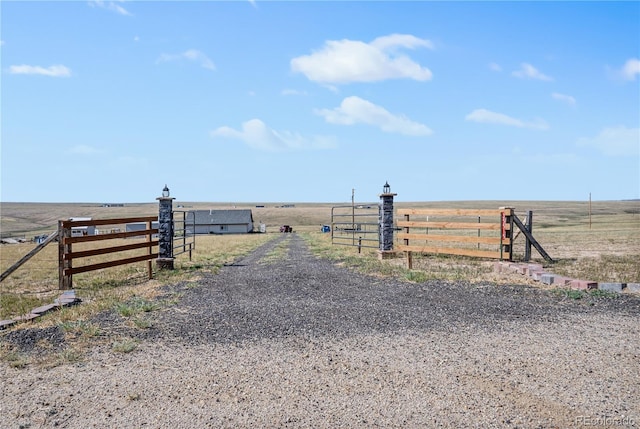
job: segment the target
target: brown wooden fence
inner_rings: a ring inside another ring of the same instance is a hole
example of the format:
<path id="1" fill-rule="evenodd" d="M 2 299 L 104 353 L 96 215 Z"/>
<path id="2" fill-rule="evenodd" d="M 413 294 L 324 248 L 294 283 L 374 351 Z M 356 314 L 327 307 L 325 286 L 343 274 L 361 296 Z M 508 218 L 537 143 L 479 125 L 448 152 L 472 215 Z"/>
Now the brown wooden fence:
<path id="1" fill-rule="evenodd" d="M 152 259 L 158 258 L 158 253 L 153 253 L 153 247 L 158 245 L 158 240 L 153 240 L 153 235 L 160 231 L 156 228 L 152 228 L 152 222 L 159 220 L 156 215 L 147 217 L 140 217 L 94 220 L 59 221 L 58 228 L 59 254 L 59 289 L 72 289 L 72 276 L 75 274 L 127 264 L 143 261 L 147 261 L 148 276 L 151 280 L 153 274 L 152 267 Z M 110 228 L 111 232 L 97 235 L 82 235 L 74 236 L 73 231 L 80 231 L 80 227 L 101 226 L 116 226 L 136 222 L 146 222 L 146 230 L 138 231 L 121 232 L 122 228 Z M 127 251 L 138 249 L 145 250 L 144 254 L 137 256 L 124 258 L 111 261 L 80 266 L 74 266 L 74 261 L 89 257 Z M 72 245 L 76 243 L 84 243 L 135 237 L 145 236 L 146 241 L 124 245 L 96 248 L 80 251 L 73 251 Z"/>
<path id="2" fill-rule="evenodd" d="M 397 236 L 399 243 L 395 249 L 406 252 L 408 268 L 412 268 L 412 252 L 457 255 L 507 260 L 511 260 L 513 238 L 513 208 L 501 208 L 496 210 L 450 209 L 397 209 L 398 218 L 397 225 L 402 230 Z"/>

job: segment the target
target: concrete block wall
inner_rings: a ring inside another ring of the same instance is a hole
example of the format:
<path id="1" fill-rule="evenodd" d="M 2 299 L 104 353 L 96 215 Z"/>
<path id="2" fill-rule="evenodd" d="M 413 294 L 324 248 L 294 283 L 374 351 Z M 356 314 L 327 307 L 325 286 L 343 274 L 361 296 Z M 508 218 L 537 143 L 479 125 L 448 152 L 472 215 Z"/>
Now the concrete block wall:
<path id="1" fill-rule="evenodd" d="M 29 313 L 5 320 L 0 320 L 0 330 L 8 328 L 20 322 L 33 320 L 52 311 L 55 311 L 63 307 L 75 305 L 82 301 L 77 297 L 74 290 L 66 290 L 59 297 L 55 299 L 53 303 L 45 305 L 32 309 Z"/>
<path id="2" fill-rule="evenodd" d="M 624 283 L 599 283 L 598 288 L 598 289 L 607 291 L 620 293 L 626 288 L 626 284 Z"/>
<path id="3" fill-rule="evenodd" d="M 626 289 L 628 292 L 635 293 L 640 293 L 640 283 L 627 283 L 627 285 Z"/>
<path id="4" fill-rule="evenodd" d="M 595 289 L 619 293 L 640 293 L 640 283 L 629 283 L 597 282 L 570 278 L 554 274 L 543 269 L 542 265 L 507 262 L 496 262 L 494 265 L 494 271 L 500 273 L 518 273 L 543 284 L 562 288 L 566 287 L 577 290 L 591 290 Z"/>

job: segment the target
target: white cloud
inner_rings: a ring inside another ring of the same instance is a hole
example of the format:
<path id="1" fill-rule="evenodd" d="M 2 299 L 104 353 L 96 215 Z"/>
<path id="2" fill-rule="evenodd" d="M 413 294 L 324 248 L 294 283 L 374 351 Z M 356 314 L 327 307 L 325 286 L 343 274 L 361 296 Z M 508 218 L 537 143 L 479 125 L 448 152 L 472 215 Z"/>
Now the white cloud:
<path id="1" fill-rule="evenodd" d="M 371 45 L 382 51 L 387 50 L 395 51 L 399 47 L 413 49 L 423 47 L 430 49 L 434 49 L 433 43 L 428 40 L 418 38 L 412 35 L 392 34 L 393 35 L 383 36 L 377 38 L 371 42 Z"/>
<path id="2" fill-rule="evenodd" d="M 191 49 L 179 54 L 167 54 L 165 53 L 161 54 L 157 61 L 157 63 L 182 60 L 186 60 L 199 63 L 201 67 L 210 70 L 214 71 L 216 68 L 214 63 L 203 53 L 195 49 Z"/>
<path id="3" fill-rule="evenodd" d="M 591 147 L 596 149 L 609 156 L 636 156 L 640 155 L 640 128 L 627 128 L 623 126 L 604 128 L 596 137 L 590 138 L 582 138 L 578 140 L 577 145 L 583 147 Z"/>
<path id="4" fill-rule="evenodd" d="M 132 16 L 132 14 L 123 7 L 116 3 L 119 2 L 110 1 L 97 0 L 93 0 L 88 2 L 89 6 L 101 8 L 112 11 L 118 14 L 126 16 Z"/>
<path id="5" fill-rule="evenodd" d="M 528 122 L 517 119 L 501 113 L 494 112 L 484 109 L 476 109 L 465 117 L 465 120 L 474 122 L 504 125 L 526 128 L 545 130 L 549 128 L 548 124 L 543 119 L 538 119 L 532 122 Z"/>
<path id="6" fill-rule="evenodd" d="M 194 49 L 186 50 L 182 55 L 183 57 L 191 61 L 199 62 L 202 67 L 211 70 L 215 70 L 215 65 L 206 55 L 199 51 Z"/>
<path id="7" fill-rule="evenodd" d="M 362 123 L 377 127 L 386 132 L 403 134 L 413 136 L 424 136 L 432 134 L 432 130 L 425 125 L 417 122 L 412 121 L 402 115 L 394 115 L 382 107 L 356 96 L 352 96 L 344 99 L 339 107 L 332 109 L 317 109 L 316 114 L 323 116 L 328 123 L 344 125 L 352 125 L 358 123 Z"/>
<path id="8" fill-rule="evenodd" d="M 65 66 L 61 65 L 53 65 L 47 68 L 39 66 L 21 65 L 13 65 L 9 67 L 9 72 L 13 74 L 40 75 L 52 77 L 71 77 L 71 70 Z"/>
<path id="9" fill-rule="evenodd" d="M 640 60 L 633 58 L 627 61 L 621 70 L 621 75 L 624 80 L 633 81 L 636 79 L 636 75 L 640 74 Z"/>
<path id="10" fill-rule="evenodd" d="M 499 72 L 503 71 L 502 70 L 502 68 L 499 64 L 495 63 L 491 63 L 490 62 L 489 67 L 492 71 Z"/>
<path id="11" fill-rule="evenodd" d="M 324 83 L 343 84 L 353 82 L 372 82 L 390 79 L 407 78 L 425 82 L 433 77 L 429 69 L 420 65 L 405 55 L 398 53 L 401 48 L 409 49 L 424 48 L 433 49 L 433 45 L 429 40 L 421 39 L 411 35 L 394 34 L 377 38 L 369 43 L 345 39 L 326 41 L 322 49 L 311 54 L 293 58 L 290 63 L 292 71 L 304 74 L 309 80 Z"/>
<path id="12" fill-rule="evenodd" d="M 522 63 L 520 69 L 513 72 L 512 71 L 512 75 L 519 78 L 540 80 L 547 81 L 551 81 L 554 79 L 537 70 L 535 67 L 527 63 Z"/>
<path id="13" fill-rule="evenodd" d="M 277 131 L 267 127 L 265 123 L 258 119 L 253 119 L 243 123 L 241 130 L 236 130 L 227 126 L 220 127 L 210 133 L 213 138 L 219 137 L 239 140 L 243 142 L 253 149 L 268 151 L 280 151 L 302 149 L 323 149 L 335 147 L 335 141 L 333 137 L 319 136 L 314 136 L 310 138 L 304 137 L 297 133 L 293 133 L 288 131 Z"/>
<path id="14" fill-rule="evenodd" d="M 575 106 L 576 102 L 575 98 L 569 95 L 554 92 L 554 93 L 551 94 L 552 98 L 563 102 L 573 106 L 574 104 Z"/>

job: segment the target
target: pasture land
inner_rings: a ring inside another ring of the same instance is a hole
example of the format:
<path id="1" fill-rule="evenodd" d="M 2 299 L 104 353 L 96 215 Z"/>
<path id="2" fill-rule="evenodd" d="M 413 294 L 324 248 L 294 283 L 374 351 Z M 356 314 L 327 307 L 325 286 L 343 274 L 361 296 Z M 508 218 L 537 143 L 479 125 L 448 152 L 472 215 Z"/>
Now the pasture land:
<path id="1" fill-rule="evenodd" d="M 330 235 L 320 233 L 321 225 L 330 223 L 331 207 L 345 203 L 295 203 L 292 208 L 290 203 L 204 203 L 174 202 L 174 208 L 180 210 L 211 209 L 252 209 L 256 230 L 261 222 L 267 226 L 267 234 L 256 234 L 225 236 L 198 236 L 192 262 L 184 255 L 177 258 L 175 273 L 161 273 L 152 281 L 147 281 L 145 262 L 86 273 L 74 276 L 74 287 L 85 302 L 95 303 L 95 310 L 136 294 L 152 294 L 157 285 L 167 281 L 187 280 L 201 270 L 213 270 L 279 235 L 279 225 L 287 224 L 305 236 L 317 253 L 368 272 L 384 275 L 399 275 L 413 281 L 432 279 L 459 281 L 504 283 L 525 282 L 525 278 L 496 276 L 489 262 L 470 258 L 438 256 L 414 257 L 414 270 L 408 272 L 402 268 L 402 259 L 378 262 L 375 251 L 367 250 L 360 255 L 355 248 L 331 245 Z M 396 201 L 396 208 L 458 208 L 495 209 L 499 207 L 514 207 L 517 215 L 524 220 L 527 210 L 533 210 L 533 234 L 556 262 L 551 269 L 556 273 L 596 281 L 640 282 L 640 201 L 613 201 L 593 202 L 590 217 L 588 202 L 491 201 L 410 202 Z M 127 204 L 123 207 L 103 207 L 99 204 L 1 203 L 0 208 L 0 230 L 3 237 L 22 237 L 29 240 L 36 235 L 54 232 L 58 220 L 73 217 L 91 217 L 95 219 L 157 215 L 157 203 Z M 57 246 L 52 243 L 0 284 L 0 318 L 10 317 L 52 300 L 57 295 Z M 0 246 L 0 268 L 2 272 L 32 249 L 36 244 L 27 243 Z M 524 236 L 516 239 L 514 247 L 515 260 L 524 255 Z M 543 261 L 534 249 L 533 258 Z M 97 259 L 86 263 L 102 262 Z"/>
<path id="2" fill-rule="evenodd" d="M 408 202 L 396 201 L 395 208 L 429 208 L 496 209 L 500 207 L 513 207 L 523 221 L 527 211 L 534 211 L 534 234 L 552 257 L 564 259 L 600 255 L 604 253 L 622 255 L 640 251 L 640 201 L 597 201 L 592 203 L 590 218 L 588 201 L 457 201 L 435 202 Z M 58 220 L 74 217 L 91 217 L 95 219 L 157 215 L 157 203 L 127 204 L 123 207 L 103 207 L 99 204 L 82 203 L 66 204 L 31 203 L 0 203 L 0 233 L 2 237 L 23 237 L 29 239 L 35 235 L 55 231 Z M 321 225 L 331 223 L 331 207 L 348 203 L 228 203 L 174 202 L 174 210 L 234 209 L 252 209 L 256 230 L 260 223 L 265 223 L 268 232 L 277 232 L 282 224 L 292 225 L 295 231 L 318 231 Z"/>

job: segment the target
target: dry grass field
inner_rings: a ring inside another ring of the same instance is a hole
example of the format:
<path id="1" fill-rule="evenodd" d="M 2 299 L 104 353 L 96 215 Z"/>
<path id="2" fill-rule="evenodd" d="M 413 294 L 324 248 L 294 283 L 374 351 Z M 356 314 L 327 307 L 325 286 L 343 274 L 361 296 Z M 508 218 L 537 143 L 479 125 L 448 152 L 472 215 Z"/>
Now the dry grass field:
<path id="1" fill-rule="evenodd" d="M 267 234 L 223 236 L 198 236 L 192 262 L 184 254 L 177 259 L 177 271 L 170 274 L 162 273 L 149 283 L 146 277 L 146 263 L 140 263 L 81 274 L 74 276 L 74 286 L 85 301 L 95 303 L 88 311 L 97 310 L 145 290 L 147 294 L 153 294 L 154 286 L 163 282 L 188 279 L 200 270 L 213 270 L 278 235 L 279 225 L 290 224 L 296 232 L 303 233 L 318 253 L 363 270 L 384 275 L 401 275 L 410 280 L 440 279 L 447 280 L 506 282 L 526 281 L 522 278 L 507 278 L 494 275 L 490 262 L 461 257 L 423 256 L 414 259 L 414 271 L 403 270 L 402 258 L 382 263 L 377 261 L 375 252 L 368 250 L 359 255 L 355 248 L 331 245 L 330 234 L 320 234 L 320 225 L 331 223 L 331 206 L 345 204 L 297 203 L 290 207 L 291 203 L 264 204 L 260 203 L 203 203 L 173 202 L 177 210 L 249 208 L 253 211 L 254 225 L 267 224 Z M 462 208 L 495 209 L 499 207 L 514 207 L 518 216 L 523 220 L 528 210 L 534 211 L 534 235 L 556 262 L 551 269 L 557 273 L 595 281 L 640 282 L 640 201 L 593 202 L 590 217 L 588 202 L 493 201 L 465 202 L 396 202 L 396 208 Z M 33 236 L 55 231 L 58 220 L 73 217 L 90 217 L 98 219 L 157 215 L 157 203 L 127 204 L 123 207 L 103 207 L 99 204 L 1 203 L 0 208 L 0 230 L 3 237 L 20 237 L 30 240 Z M 21 314 L 40 304 L 50 302 L 57 294 L 57 246 L 52 243 L 0 284 L 0 319 Z M 0 247 L 0 271 L 4 271 L 36 245 L 28 241 L 20 244 L 5 244 Z M 518 260 L 524 252 L 524 237 L 518 237 L 513 250 Z M 534 249 L 533 258 L 543 261 Z"/>

